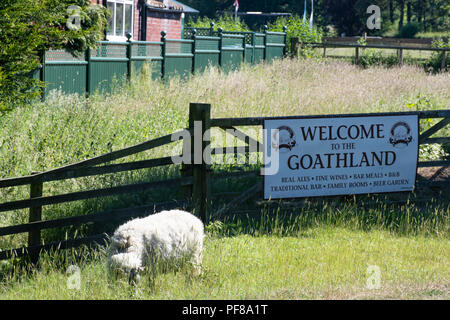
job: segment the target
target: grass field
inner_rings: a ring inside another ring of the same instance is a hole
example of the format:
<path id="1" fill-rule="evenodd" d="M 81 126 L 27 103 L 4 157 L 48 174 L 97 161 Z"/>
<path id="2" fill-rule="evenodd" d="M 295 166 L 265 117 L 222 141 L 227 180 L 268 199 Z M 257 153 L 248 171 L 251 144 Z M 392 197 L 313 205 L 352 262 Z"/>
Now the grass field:
<path id="1" fill-rule="evenodd" d="M 450 37 L 450 31 L 443 31 L 441 32 L 420 32 L 415 36 L 418 38 L 431 38 L 435 39 L 448 38 Z"/>
<path id="2" fill-rule="evenodd" d="M 101 249 L 89 254 L 70 251 L 43 257 L 39 269 L 27 271 L 9 261 L 0 262 L 0 299 L 185 299 L 253 299 L 313 299 L 317 298 L 342 299 L 391 298 L 448 299 L 450 290 L 450 271 L 449 204 L 443 197 L 423 205 L 390 206 L 378 203 L 370 207 L 362 207 L 352 202 L 289 209 L 278 215 L 267 208 L 262 219 L 240 218 L 219 223 L 214 221 L 207 226 L 208 236 L 205 242 L 204 271 L 201 277 L 192 277 L 188 268 L 159 275 L 154 290 L 150 289 L 145 277 L 139 293 L 129 289 L 125 279 L 113 280 L 107 276 L 105 253 Z M 203 102 L 212 104 L 212 118 L 226 117 L 267 116 L 448 109 L 450 104 L 450 77 L 449 73 L 429 74 L 414 66 L 387 69 L 380 67 L 365 69 L 340 61 L 286 60 L 269 65 L 247 66 L 237 72 L 222 74 L 214 68 L 185 82 L 174 79 L 165 85 L 141 78 L 107 96 L 94 96 L 88 99 L 54 93 L 45 101 L 21 108 L 0 117 L 0 178 L 20 176 L 65 165 L 173 132 L 187 126 L 189 102 Z M 85 178 L 45 184 L 44 195 L 54 194 L 178 176 L 178 167 L 172 166 L 165 170 L 146 170 L 94 178 Z M 97 212 L 110 208 L 131 206 L 171 197 L 169 192 L 154 193 L 44 207 L 44 219 Z M 89 233 L 89 228 L 50 230 L 43 233 L 45 241 Z M 0 227 L 25 222 L 27 211 L 0 212 Z M 73 263 L 81 270 L 81 290 L 68 289 L 66 270 Z M 28 197 L 27 187 L 0 189 L 1 202 Z M 0 248 L 4 249 L 24 245 L 25 235 L 0 238 Z M 175 150 L 169 146 L 134 156 L 132 161 L 165 155 Z M 369 266 L 376 266 L 380 272 L 379 289 L 372 289 L 366 284 L 373 279 Z M 443 158 L 446 152 L 436 146 L 422 152 L 421 157 Z M 253 181 L 233 184 L 223 183 L 216 188 L 239 190 Z"/>
<path id="3" fill-rule="evenodd" d="M 148 279 L 144 274 L 139 293 L 129 288 L 126 277 L 114 279 L 107 276 L 105 254 L 98 253 L 89 261 L 75 263 L 80 267 L 80 290 L 72 289 L 68 286 L 69 275 L 65 273 L 69 265 L 56 267 L 48 261 L 41 269 L 26 276 L 17 275 L 4 279 L 0 287 L 0 298 L 5 299 L 215 299 L 384 299 L 388 298 L 403 299 L 449 299 L 449 240 L 444 238 L 400 237 L 381 231 L 365 232 L 330 226 L 311 228 L 290 236 L 262 235 L 255 236 L 242 234 L 230 237 L 210 237 L 205 242 L 203 273 L 200 277 L 193 277 L 187 268 L 158 275 L 154 289 L 148 285 Z M 379 286 L 371 287 L 366 283 L 375 275 L 370 273 L 369 266 L 377 266 L 380 271 Z"/>

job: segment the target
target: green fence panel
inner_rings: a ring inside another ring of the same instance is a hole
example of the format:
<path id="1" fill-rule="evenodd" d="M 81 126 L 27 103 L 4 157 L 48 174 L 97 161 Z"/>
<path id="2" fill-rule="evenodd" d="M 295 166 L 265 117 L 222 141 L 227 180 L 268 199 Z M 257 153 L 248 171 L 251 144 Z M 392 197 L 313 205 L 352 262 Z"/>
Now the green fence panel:
<path id="1" fill-rule="evenodd" d="M 95 91 L 102 92 L 110 92 L 113 87 L 117 85 L 118 86 L 127 78 L 128 68 L 127 48 L 128 42 L 101 42 L 99 47 L 96 49 L 90 50 L 89 69 L 89 81 L 88 89 L 90 93 L 94 93 Z"/>
<path id="2" fill-rule="evenodd" d="M 193 40 L 179 40 L 165 39 L 165 43 L 164 68 L 164 78 L 179 77 L 183 79 L 189 77 L 192 71 L 193 59 L 194 55 L 192 53 Z"/>
<path id="3" fill-rule="evenodd" d="M 183 33 L 183 39 L 193 39 L 194 35 L 193 29 L 194 30 L 195 28 L 196 32 L 196 35 L 199 36 L 213 36 L 213 35 L 217 36 L 216 32 L 210 28 L 199 28 L 185 27 Z"/>
<path id="4" fill-rule="evenodd" d="M 173 39 L 167 39 L 163 36 L 161 42 L 151 42 L 141 41 L 123 42 L 101 41 L 96 49 L 89 49 L 85 57 L 77 58 L 63 50 L 51 50 L 46 52 L 44 67 L 33 72 L 29 77 L 40 78 L 47 83 L 44 97 L 50 90 L 60 89 L 65 93 L 77 93 L 110 92 L 112 87 L 118 86 L 134 72 L 140 73 L 144 65 L 149 64 L 152 79 L 176 77 L 186 78 L 193 72 L 202 72 L 210 65 L 215 66 L 219 64 L 224 72 L 238 69 L 244 61 L 248 63 L 259 63 L 265 60 L 270 61 L 276 58 L 282 58 L 285 51 L 286 34 L 278 32 L 255 33 L 251 32 L 230 32 L 224 33 L 205 28 L 195 34 L 188 28 L 184 36 L 190 36 L 195 40 Z"/>
<path id="5" fill-rule="evenodd" d="M 224 72 L 228 72 L 229 71 L 238 69 L 241 65 L 244 60 L 244 43 L 245 37 L 242 35 L 222 34 L 221 60 L 221 66 Z"/>
<path id="6" fill-rule="evenodd" d="M 131 45 L 131 64 L 132 72 L 136 72 L 138 75 L 142 70 L 143 66 L 146 65 L 149 69 L 150 75 L 152 79 L 160 79 L 162 76 L 162 59 L 163 61 L 162 52 L 162 42 L 155 42 L 133 41 Z"/>
<path id="7" fill-rule="evenodd" d="M 274 59 L 278 59 L 283 57 L 285 45 L 285 33 L 271 32 L 267 32 L 266 37 L 267 37 L 266 42 L 266 61 L 269 62 L 273 60 Z"/>
<path id="8" fill-rule="evenodd" d="M 203 72 L 208 66 L 219 66 L 220 53 L 220 49 L 219 47 L 221 38 L 217 37 L 195 36 L 194 67 L 194 72 L 199 73 Z"/>
<path id="9" fill-rule="evenodd" d="M 52 90 L 56 89 L 68 94 L 77 93 L 83 96 L 86 92 L 86 78 L 87 66 L 88 64 L 84 57 L 75 57 L 66 51 L 64 50 L 48 50 L 45 55 L 45 70 L 43 79 L 46 83 L 46 86 L 44 94 L 45 96 Z M 40 70 L 39 73 L 35 73 L 32 77 L 40 77 Z"/>
<path id="10" fill-rule="evenodd" d="M 260 63 L 264 60 L 265 48 L 265 34 L 261 33 L 255 33 L 254 52 L 254 57 L 253 62 L 256 64 Z"/>
<path id="11" fill-rule="evenodd" d="M 245 58 L 245 62 L 249 64 L 253 63 L 253 46 L 251 45 L 246 44 L 245 47 L 245 52 L 244 56 Z"/>
<path id="12" fill-rule="evenodd" d="M 150 73 L 149 74 L 150 78 L 153 80 L 161 79 L 162 75 L 161 71 L 162 67 L 162 61 L 163 61 L 162 57 L 160 58 L 146 59 L 140 60 L 142 59 L 133 60 L 132 58 L 132 65 L 131 63 L 132 73 L 138 74 L 141 73 L 144 66 L 145 65 L 147 69 Z"/>

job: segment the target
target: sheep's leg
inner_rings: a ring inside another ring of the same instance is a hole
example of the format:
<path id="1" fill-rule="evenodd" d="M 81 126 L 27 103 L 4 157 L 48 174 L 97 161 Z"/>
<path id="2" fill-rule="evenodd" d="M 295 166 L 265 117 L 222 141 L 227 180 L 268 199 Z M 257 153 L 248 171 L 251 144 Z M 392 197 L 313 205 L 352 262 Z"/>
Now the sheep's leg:
<path id="1" fill-rule="evenodd" d="M 141 280 L 140 276 L 138 272 L 138 269 L 134 268 L 132 268 L 129 273 L 129 281 L 128 281 L 130 285 L 136 286 L 140 284 Z"/>

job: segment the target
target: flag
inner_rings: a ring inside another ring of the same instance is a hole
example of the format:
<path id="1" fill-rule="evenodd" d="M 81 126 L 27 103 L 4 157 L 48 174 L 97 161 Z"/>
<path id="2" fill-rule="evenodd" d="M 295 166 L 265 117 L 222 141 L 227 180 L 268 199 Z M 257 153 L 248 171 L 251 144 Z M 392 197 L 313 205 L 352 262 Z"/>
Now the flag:
<path id="1" fill-rule="evenodd" d="M 235 21 L 237 18 L 237 13 L 239 8 L 239 4 L 238 0 L 235 0 L 233 4 L 233 5 L 235 8 Z"/>
<path id="2" fill-rule="evenodd" d="M 303 23 L 305 23 L 306 19 L 306 3 L 307 5 L 306 1 L 307 0 L 305 0 L 304 5 L 304 10 L 303 19 Z"/>
<path id="3" fill-rule="evenodd" d="M 313 24 L 313 0 L 311 0 L 311 10 L 312 10 L 311 12 L 309 26 L 309 27 L 312 32 Z"/>
<path id="4" fill-rule="evenodd" d="M 233 5 L 235 8 L 235 12 L 237 12 L 239 8 L 239 4 L 238 0 L 235 0 L 233 4 Z"/>

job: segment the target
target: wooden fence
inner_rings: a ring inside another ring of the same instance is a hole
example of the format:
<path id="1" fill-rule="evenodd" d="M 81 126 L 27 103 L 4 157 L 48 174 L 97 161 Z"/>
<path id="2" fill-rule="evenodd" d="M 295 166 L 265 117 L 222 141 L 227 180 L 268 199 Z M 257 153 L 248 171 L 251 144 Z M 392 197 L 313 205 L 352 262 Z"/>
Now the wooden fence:
<path id="1" fill-rule="evenodd" d="M 235 198 L 218 208 L 213 206 L 213 200 L 216 195 L 211 192 L 213 183 L 224 179 L 260 176 L 260 170 L 228 172 L 213 172 L 195 145 L 196 136 L 200 135 L 203 150 L 210 148 L 212 155 L 224 153 L 223 147 L 211 147 L 210 141 L 204 141 L 203 137 L 210 128 L 233 129 L 232 134 L 238 139 L 243 141 L 248 145 L 241 147 L 232 146 L 234 155 L 256 152 L 249 147 L 250 143 L 261 145 L 258 141 L 237 129 L 237 127 L 256 126 L 260 127 L 268 117 L 231 118 L 210 119 L 211 109 L 210 104 L 201 104 L 191 103 L 189 114 L 189 128 L 173 134 L 178 135 L 186 130 L 190 133 L 190 151 L 191 159 L 201 158 L 197 163 L 180 165 L 181 178 L 91 190 L 87 190 L 66 194 L 43 196 L 45 182 L 101 175 L 141 169 L 172 165 L 172 157 L 168 157 L 116 164 L 108 164 L 109 162 L 171 143 L 173 135 L 168 135 L 133 146 L 59 168 L 23 177 L 0 180 L 0 188 L 7 188 L 28 185 L 30 192 L 29 199 L 0 203 L 0 212 L 29 208 L 29 222 L 23 224 L 1 227 L 0 236 L 22 233 L 28 233 L 28 246 L 20 248 L 0 250 L 0 260 L 29 254 L 35 262 L 41 250 L 73 248 L 84 244 L 101 243 L 108 239 L 104 233 L 87 237 L 60 241 L 43 245 L 41 241 L 41 230 L 89 223 L 110 221 L 121 218 L 129 218 L 152 213 L 154 209 L 171 208 L 185 205 L 206 222 L 225 213 L 262 190 L 262 181 L 257 182 L 244 192 L 239 192 Z M 154 203 L 134 208 L 124 208 L 101 213 L 89 214 L 50 220 L 43 219 L 42 210 L 45 206 L 81 200 L 137 193 L 162 188 L 180 188 L 180 198 L 177 202 Z M 442 118 L 438 123 L 421 133 L 419 137 L 419 144 L 437 144 L 450 143 L 450 137 L 431 137 L 450 123 L 450 110 L 386 113 L 370 114 L 371 115 L 405 115 L 418 114 L 419 119 Z M 435 160 L 431 161 L 419 162 L 418 167 L 450 166 L 450 160 Z M 429 182 L 418 176 L 417 186 L 450 186 L 450 181 Z M 194 122 L 202 122 L 201 132 L 195 130 Z M 186 144 L 182 150 L 189 150 Z M 332 117 L 330 114 L 322 117 Z M 256 150 L 264 150 L 260 147 Z M 283 117 L 288 119 L 293 117 Z M 365 116 L 369 114 L 358 115 Z"/>
<path id="2" fill-rule="evenodd" d="M 65 93 L 77 93 L 81 95 L 109 91 L 115 80 L 119 84 L 124 80 L 130 78 L 134 72 L 138 73 L 146 63 L 151 67 L 151 75 L 153 79 L 177 76 L 186 77 L 191 74 L 201 72 L 208 66 L 217 66 L 226 71 L 238 69 L 243 62 L 254 64 L 284 57 L 286 45 L 286 33 L 267 32 L 259 33 L 252 33 L 249 44 L 247 35 L 228 32 L 221 30 L 213 35 L 197 35 L 196 29 L 191 29 L 188 39 L 168 39 L 163 31 L 160 42 L 136 41 L 119 42 L 107 41 L 101 41 L 96 49 L 89 49 L 82 57 L 75 57 L 64 50 L 51 50 L 45 53 L 43 60 L 43 64 L 32 76 L 47 83 L 44 93 L 44 98 L 51 90 L 60 89 Z"/>
<path id="3" fill-rule="evenodd" d="M 364 38 L 367 44 L 371 45 L 388 46 L 418 47 L 428 48 L 432 48 L 433 39 L 429 38 L 422 39 L 408 38 L 400 38 L 382 37 L 378 37 L 356 36 L 354 37 L 323 37 L 322 40 L 323 43 L 332 44 L 357 44 L 359 39 Z M 442 41 L 447 42 L 449 39 L 444 37 Z"/>
<path id="4" fill-rule="evenodd" d="M 442 52 L 440 70 L 445 70 L 447 63 L 447 52 L 450 51 L 450 48 L 434 48 L 430 46 L 421 45 L 414 42 L 407 43 L 401 42 L 394 42 L 387 44 L 380 44 L 375 42 L 371 43 L 369 41 L 366 45 L 355 43 L 350 43 L 347 41 L 325 41 L 321 43 L 300 43 L 297 38 L 291 42 L 291 52 L 294 54 L 298 54 L 299 50 L 301 50 L 302 46 L 306 46 L 316 48 L 323 48 L 323 57 L 327 57 L 327 49 L 332 48 L 350 48 L 354 49 L 354 60 L 355 64 L 359 64 L 361 50 L 368 49 L 397 50 L 398 65 L 402 65 L 404 60 L 404 51 L 421 51 Z"/>

